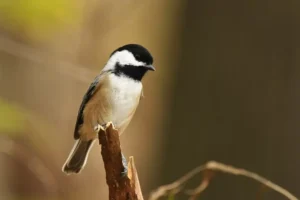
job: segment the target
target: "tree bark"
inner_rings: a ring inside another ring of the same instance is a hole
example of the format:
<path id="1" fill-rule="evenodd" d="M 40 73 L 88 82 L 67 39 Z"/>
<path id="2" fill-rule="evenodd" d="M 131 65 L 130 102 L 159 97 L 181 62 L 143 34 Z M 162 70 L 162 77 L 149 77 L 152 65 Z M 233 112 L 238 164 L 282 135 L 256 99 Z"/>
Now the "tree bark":
<path id="1" fill-rule="evenodd" d="M 128 166 L 128 175 L 122 177 L 122 172 L 124 171 L 124 167 L 122 163 L 122 154 L 120 146 L 119 134 L 117 130 L 114 128 L 112 123 L 108 123 L 105 128 L 106 129 L 101 128 L 99 132 L 99 142 L 101 146 L 101 153 L 106 173 L 106 182 L 108 186 L 109 190 L 109 200 L 143 200 L 143 198 L 136 170 L 134 164 L 133 158 L 130 159 Z"/>

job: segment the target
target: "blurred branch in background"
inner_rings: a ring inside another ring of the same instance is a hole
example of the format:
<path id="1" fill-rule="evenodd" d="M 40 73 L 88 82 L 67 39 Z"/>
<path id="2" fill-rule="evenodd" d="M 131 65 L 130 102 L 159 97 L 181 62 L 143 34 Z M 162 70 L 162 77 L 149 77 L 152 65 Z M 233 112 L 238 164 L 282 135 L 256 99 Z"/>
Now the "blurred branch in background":
<path id="1" fill-rule="evenodd" d="M 207 188 L 212 177 L 212 174 L 207 172 L 212 172 L 217 171 L 234 175 L 240 176 L 244 176 L 254 180 L 260 183 L 281 194 L 290 200 L 297 200 L 299 199 L 285 189 L 263 177 L 253 172 L 248 171 L 244 169 L 238 168 L 228 165 L 214 161 L 210 161 L 194 169 L 179 179 L 172 183 L 167 185 L 161 186 L 156 190 L 151 193 L 149 200 L 157 200 L 164 196 L 173 196 L 182 191 L 183 191 L 190 196 L 189 200 L 194 200 Z M 186 183 L 191 179 L 201 172 L 205 172 L 202 183 L 199 186 L 192 190 L 187 190 L 184 188 Z"/>
<path id="2" fill-rule="evenodd" d="M 82 24 L 81 34 L 79 42 L 79 46 L 82 45 L 78 53 L 79 57 L 85 57 L 84 59 L 88 58 L 90 54 L 99 53 L 98 49 L 91 49 L 91 47 L 97 40 L 104 40 L 112 33 L 121 26 L 125 25 L 132 22 L 130 19 L 144 8 L 148 6 L 149 2 L 139 3 L 135 0 L 129 1 L 120 1 L 120 3 L 125 5 L 116 4 L 110 1 L 104 1 L 95 5 L 95 2 L 84 2 L 85 5 L 83 15 L 82 12 L 77 13 L 76 18 L 72 18 L 72 23 L 77 20 L 77 22 Z M 37 40 L 36 36 L 41 35 L 49 34 L 49 30 L 54 26 L 63 23 L 59 20 L 63 20 L 66 25 L 70 17 L 62 17 L 61 15 L 66 14 L 72 16 L 76 13 L 68 14 L 75 4 L 68 0 L 64 0 L 64 2 L 54 1 L 47 1 L 47 3 L 38 3 L 40 2 L 35 0 L 26 6 L 24 4 L 0 3 L 0 14 L 9 13 L 8 17 L 0 15 L 0 23 L 2 19 L 8 27 L 13 24 L 16 26 L 20 25 L 27 28 L 25 30 L 32 31 L 33 37 L 30 39 Z M 0 38 L 0 51 L 4 52 L 16 57 L 40 64 L 40 66 L 48 68 L 47 65 L 50 60 L 55 60 L 56 64 L 50 68 L 52 70 L 88 84 L 95 73 L 84 65 L 76 64 L 65 59 L 62 59 L 48 51 L 43 52 L 41 50 L 9 38 L 2 35 Z M 39 26 L 42 22 L 50 27 L 46 30 Z M 128 14 L 123 6 L 129 7 L 134 5 L 134 9 L 130 9 Z M 57 10 L 57 3 L 64 5 L 66 7 L 61 7 Z M 118 23 L 108 22 L 114 20 L 114 18 L 118 18 Z M 86 18 L 82 23 L 80 19 L 82 15 Z M 16 16 L 16 12 L 21 9 L 23 11 Z M 105 22 L 99 26 L 99 20 Z M 125 11 L 126 13 L 126 17 L 121 16 Z M 29 23 L 30 27 L 27 27 L 27 23 Z M 13 29 L 9 31 L 17 31 Z M 87 65 L 91 63 L 83 63 Z M 37 32 L 37 30 L 41 31 L 43 32 Z M 24 31 L 20 26 L 19 28 Z M 78 7 L 76 11 L 78 12 Z"/>
<path id="3" fill-rule="evenodd" d="M 91 77 L 95 75 L 95 73 L 83 66 L 76 64 L 63 60 L 59 60 L 56 56 L 52 55 L 48 52 L 41 52 L 41 51 L 21 43 L 8 38 L 4 36 L 0 36 L 0 51 L 4 52 L 19 58 L 25 59 L 34 63 L 40 64 L 37 66 L 44 68 L 48 70 L 53 70 L 58 73 L 68 76 L 76 80 L 80 81 L 84 83 L 88 83 L 91 81 Z M 51 68 L 47 67 L 49 60 L 56 60 L 57 65 L 52 66 Z"/>
<path id="4" fill-rule="evenodd" d="M 160 132 L 161 117 L 164 109 L 163 101 L 167 101 L 165 88 L 170 86 L 165 78 L 163 82 L 161 78 L 168 70 L 168 65 L 173 64 L 165 56 L 172 48 L 167 44 L 174 41 L 180 10 L 180 2 L 152 0 L 141 1 L 133 0 L 118 1 L 100 0 L 74 0 L 48 0 L 42 1 L 36 0 L 10 1 L 0 1 L 0 98 L 7 102 L 0 110 L 0 127 L 6 128 L 0 130 L 3 135 L 3 144 L 7 144 L 8 140 L 13 142 L 16 155 L 10 156 L 5 153 L 1 153 L 1 164 L 0 199 L 11 200 L 34 197 L 34 199 L 48 199 L 55 195 L 55 199 L 70 199 L 74 200 L 87 199 L 104 199 L 107 195 L 105 183 L 105 174 L 98 155 L 91 153 L 89 164 L 83 175 L 66 177 L 61 171 L 61 166 L 72 142 L 72 134 L 79 104 L 84 93 L 89 84 L 101 69 L 108 57 L 110 52 L 118 46 L 128 43 L 141 43 L 154 52 L 155 61 L 162 69 L 151 78 L 144 81 L 144 85 L 150 94 L 137 111 L 134 124 L 129 127 L 128 132 L 125 136 L 122 148 L 137 159 L 139 168 L 152 167 L 152 171 L 144 170 L 139 173 L 142 181 L 144 191 L 148 192 L 159 175 L 157 169 L 161 167 L 157 164 L 160 160 L 157 154 L 162 146 L 160 142 L 163 136 Z M 55 188 L 44 189 L 47 183 L 41 183 L 39 179 L 49 179 L 52 184 L 51 176 L 55 182 Z M 18 105 L 17 114 L 12 111 L 1 112 L 12 105 Z M 24 158 L 17 162 L 13 159 L 23 155 L 17 152 L 24 150 Z M 20 123 L 17 118 L 10 119 L 11 115 L 23 117 Z M 142 147 L 138 147 L 143 139 L 148 141 Z M 42 171 L 46 172 L 44 177 L 36 177 Z M 28 168 L 29 163 L 37 165 Z M 153 144 L 157 145 L 155 149 L 150 148 Z M 95 179 L 95 174 L 99 175 L 100 179 Z M 94 185 L 98 186 L 95 192 Z M 142 129 L 144 134 L 139 134 Z M 31 170 L 37 170 L 35 174 Z M 149 138 L 150 132 L 153 137 Z M 49 194 L 50 189 L 53 193 Z"/>
<path id="5" fill-rule="evenodd" d="M 8 101 L 0 106 L 1 159 L 0 172 L 0 199 L 16 200 L 40 193 L 40 200 L 52 196 L 48 193 L 59 193 L 56 199 L 91 200 L 108 197 L 105 182 L 105 175 L 98 154 L 91 152 L 89 165 L 82 175 L 65 177 L 59 170 L 72 143 L 72 133 L 79 103 L 88 85 L 103 65 L 112 49 L 125 43 L 141 43 L 153 50 L 157 72 L 144 81 L 147 100 L 142 102 L 126 134 L 122 138 L 122 149 L 136 158 L 143 192 L 147 193 L 157 185 L 170 181 L 178 171 L 185 172 L 192 167 L 212 159 L 251 169 L 259 174 L 263 174 L 299 196 L 300 164 L 294 153 L 299 151 L 299 127 L 300 43 L 300 4 L 294 0 L 227 1 L 217 0 L 202 1 L 120 0 L 0 0 L 0 98 Z M 257 189 L 256 182 L 245 180 L 235 180 L 231 175 L 229 180 L 224 180 L 220 177 L 211 185 L 211 179 L 215 171 L 244 175 L 252 173 L 220 164 L 219 168 L 203 169 L 203 182 L 192 192 L 188 192 L 192 199 L 200 194 L 205 199 L 237 199 L 250 200 Z M 186 194 L 185 183 L 194 181 L 190 179 L 181 184 L 173 183 L 164 192 L 180 198 L 179 190 Z M 288 192 L 262 178 L 263 183 L 292 199 L 297 199 Z M 278 199 L 282 197 L 273 191 L 267 199 Z M 28 168 L 27 160 L 37 166 Z M 10 109 L 15 103 L 22 108 Z M 209 186 L 210 193 L 201 193 Z M 104 177 L 95 179 L 95 174 Z M 39 177 L 41 173 L 45 173 L 45 177 Z"/>

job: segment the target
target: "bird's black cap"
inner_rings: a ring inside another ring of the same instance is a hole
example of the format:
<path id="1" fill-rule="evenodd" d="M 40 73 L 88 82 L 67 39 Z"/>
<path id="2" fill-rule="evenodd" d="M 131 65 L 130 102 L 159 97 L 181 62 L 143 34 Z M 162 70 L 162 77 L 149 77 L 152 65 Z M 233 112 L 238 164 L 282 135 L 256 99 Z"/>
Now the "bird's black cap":
<path id="1" fill-rule="evenodd" d="M 126 50 L 132 53 L 137 61 L 143 62 L 147 64 L 148 65 L 152 65 L 153 63 L 153 58 L 149 51 L 144 47 L 138 44 L 128 44 L 121 47 L 120 47 L 113 52 L 110 56 L 112 56 L 115 52 L 119 51 Z"/>

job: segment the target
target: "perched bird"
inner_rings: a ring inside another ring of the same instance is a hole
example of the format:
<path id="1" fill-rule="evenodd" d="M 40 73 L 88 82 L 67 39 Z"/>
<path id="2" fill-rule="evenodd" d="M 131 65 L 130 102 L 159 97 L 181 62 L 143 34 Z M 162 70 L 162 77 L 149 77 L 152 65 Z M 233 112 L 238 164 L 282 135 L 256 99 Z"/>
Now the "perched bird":
<path id="1" fill-rule="evenodd" d="M 137 44 L 128 44 L 113 51 L 107 63 L 99 75 L 94 79 L 83 98 L 78 114 L 74 132 L 74 138 L 76 142 L 67 160 L 62 169 L 66 174 L 78 173 L 85 167 L 89 152 L 97 136 L 99 128 L 109 122 L 113 123 L 114 127 L 118 130 L 119 134 L 123 133 L 123 132 L 130 122 L 135 112 L 140 100 L 142 93 L 142 85 L 141 81 L 148 70 L 155 71 L 153 65 L 153 58 L 148 50 L 142 46 Z"/>

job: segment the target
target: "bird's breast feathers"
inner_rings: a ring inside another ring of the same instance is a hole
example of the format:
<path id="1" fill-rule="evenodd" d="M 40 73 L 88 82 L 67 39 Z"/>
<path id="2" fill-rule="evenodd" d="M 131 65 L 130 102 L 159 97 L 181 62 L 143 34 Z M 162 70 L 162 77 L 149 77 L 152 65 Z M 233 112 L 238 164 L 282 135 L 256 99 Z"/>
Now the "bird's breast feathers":
<path id="1" fill-rule="evenodd" d="M 112 117 L 112 121 L 116 123 L 116 126 L 121 126 L 129 118 L 131 119 L 138 104 L 142 93 L 142 83 L 138 81 L 136 81 L 124 76 L 117 76 L 113 74 L 110 74 L 109 77 L 109 90 L 111 91 L 108 91 L 111 104 L 112 112 L 113 112 Z"/>
<path id="2" fill-rule="evenodd" d="M 120 135 L 127 126 L 132 118 L 139 103 L 140 98 L 142 94 L 142 82 L 133 80 L 125 76 L 118 76 L 112 73 L 108 73 L 102 76 L 106 76 L 101 79 L 93 96 L 87 104 L 85 108 L 83 113 L 84 117 L 84 123 L 80 131 L 82 135 L 82 133 L 92 132 L 93 127 L 97 125 L 98 122 L 101 125 L 110 121 L 112 121 L 116 128 L 119 129 Z"/>

